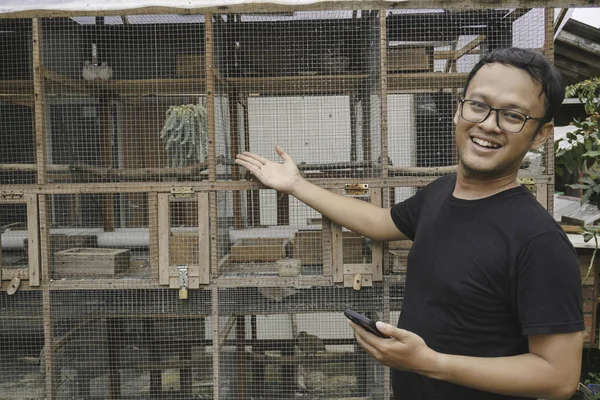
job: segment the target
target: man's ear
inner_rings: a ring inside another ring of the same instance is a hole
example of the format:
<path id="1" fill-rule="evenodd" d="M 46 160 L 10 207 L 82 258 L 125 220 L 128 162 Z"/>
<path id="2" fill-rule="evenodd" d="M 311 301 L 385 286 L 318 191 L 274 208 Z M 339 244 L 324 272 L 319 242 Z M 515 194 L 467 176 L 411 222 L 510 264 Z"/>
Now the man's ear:
<path id="1" fill-rule="evenodd" d="M 457 106 L 457 110 L 454 116 L 453 121 L 454 125 L 457 125 L 459 117 L 460 117 L 460 103 L 458 108 Z"/>
<path id="2" fill-rule="evenodd" d="M 554 134 L 554 125 L 552 121 L 546 123 L 540 128 L 539 128 L 532 141 L 531 150 L 535 150 L 541 147 L 549 138 L 553 138 Z"/>

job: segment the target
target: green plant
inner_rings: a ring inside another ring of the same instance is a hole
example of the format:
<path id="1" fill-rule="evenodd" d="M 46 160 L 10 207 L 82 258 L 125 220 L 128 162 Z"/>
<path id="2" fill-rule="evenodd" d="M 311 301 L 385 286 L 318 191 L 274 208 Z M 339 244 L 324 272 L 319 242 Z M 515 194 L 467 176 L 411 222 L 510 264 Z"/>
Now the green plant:
<path id="1" fill-rule="evenodd" d="M 582 202 L 593 202 L 600 205 L 600 164 L 598 160 L 600 156 L 600 77 L 596 77 L 566 87 L 566 97 L 577 96 L 583 105 L 587 116 L 582 120 L 575 120 L 571 123 L 576 129 L 572 132 L 568 133 L 565 138 L 558 140 L 554 143 L 555 159 L 555 171 L 560 177 L 566 172 L 578 175 L 579 183 L 568 186 L 583 190 Z"/>
<path id="2" fill-rule="evenodd" d="M 596 225 L 592 226 L 587 226 L 581 227 L 582 232 L 585 244 L 594 238 L 595 245 L 585 278 L 583 279 L 582 284 L 586 284 L 585 283 L 591 274 L 593 270 L 595 258 L 598 248 L 598 237 L 600 234 L 600 226 Z"/>

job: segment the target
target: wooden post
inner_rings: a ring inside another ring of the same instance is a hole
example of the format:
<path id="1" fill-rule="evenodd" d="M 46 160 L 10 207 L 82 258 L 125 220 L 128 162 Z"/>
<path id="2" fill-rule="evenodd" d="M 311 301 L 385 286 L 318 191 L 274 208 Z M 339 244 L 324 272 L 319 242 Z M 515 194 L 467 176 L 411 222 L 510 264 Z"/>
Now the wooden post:
<path id="1" fill-rule="evenodd" d="M 159 285 L 169 285 L 170 256 L 169 252 L 170 232 L 170 213 L 169 194 L 165 193 L 158 193 L 158 265 Z"/>
<path id="2" fill-rule="evenodd" d="M 343 260 L 343 247 L 342 226 L 332 221 L 331 224 L 331 257 L 332 267 L 333 283 L 341 283 L 344 281 Z"/>
<path id="3" fill-rule="evenodd" d="M 380 39 L 379 54 L 380 52 L 380 81 L 380 96 L 381 100 L 380 111 L 380 115 L 381 147 L 381 161 L 382 169 L 381 176 L 385 179 L 388 175 L 388 161 L 389 157 L 388 152 L 388 105 L 387 76 L 388 65 L 387 56 L 387 38 L 386 15 L 386 11 L 380 11 L 379 25 Z M 374 280 L 378 280 L 375 276 L 374 274 Z"/>
<path id="4" fill-rule="evenodd" d="M 545 144 L 545 150 L 546 168 L 545 173 L 550 176 L 551 182 L 546 188 L 547 193 L 546 200 L 546 209 L 552 214 L 554 211 L 554 198 L 555 176 L 554 142 L 551 137 Z M 545 29 L 544 54 L 552 61 L 554 61 L 554 8 L 550 7 L 545 8 Z"/>
<path id="5" fill-rule="evenodd" d="M 207 100 L 207 117 L 208 139 L 208 157 L 209 181 L 216 181 L 216 153 L 215 140 L 216 136 L 215 125 L 215 88 L 213 36 L 213 14 L 205 14 L 205 38 L 206 78 Z"/>
<path id="6" fill-rule="evenodd" d="M 371 245 L 372 255 L 372 267 L 373 281 L 383 281 L 383 242 L 377 241 L 372 241 Z M 382 207 L 382 188 L 374 188 L 370 190 L 371 203 L 379 207 Z"/>
<path id="7" fill-rule="evenodd" d="M 199 277 L 198 282 L 200 284 L 210 284 L 210 254 L 211 250 L 210 229 L 209 223 L 210 219 L 209 194 L 205 192 L 197 192 L 198 200 L 198 269 L 197 273 Z M 190 288 L 198 288 L 198 285 L 190 286 Z"/>
<path id="8" fill-rule="evenodd" d="M 150 279 L 155 282 L 159 280 L 159 234 L 160 232 L 158 224 L 158 192 L 149 192 L 147 197 L 148 199 L 147 206 L 148 204 L 148 219 L 149 241 L 149 261 Z"/>
<path id="9" fill-rule="evenodd" d="M 28 254 L 29 276 L 29 286 L 40 286 L 40 259 L 39 226 L 38 201 L 37 195 L 33 194 L 29 194 L 26 196 L 27 206 L 27 221 L 28 243 Z M 1 250 L 1 243 L 0 245 L 0 252 Z M 0 265 L 1 263 L 1 257 L 0 259 Z"/>

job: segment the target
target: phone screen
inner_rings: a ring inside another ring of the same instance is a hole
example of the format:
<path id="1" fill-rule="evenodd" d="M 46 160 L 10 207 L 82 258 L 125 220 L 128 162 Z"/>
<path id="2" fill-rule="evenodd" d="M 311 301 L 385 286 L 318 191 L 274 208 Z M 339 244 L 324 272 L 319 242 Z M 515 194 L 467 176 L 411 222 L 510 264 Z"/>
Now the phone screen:
<path id="1" fill-rule="evenodd" d="M 383 334 L 378 330 L 374 321 L 361 314 L 354 311 L 350 309 L 346 309 L 344 312 L 345 316 L 358 325 L 362 327 L 369 332 L 379 337 L 384 338 L 390 338 Z"/>

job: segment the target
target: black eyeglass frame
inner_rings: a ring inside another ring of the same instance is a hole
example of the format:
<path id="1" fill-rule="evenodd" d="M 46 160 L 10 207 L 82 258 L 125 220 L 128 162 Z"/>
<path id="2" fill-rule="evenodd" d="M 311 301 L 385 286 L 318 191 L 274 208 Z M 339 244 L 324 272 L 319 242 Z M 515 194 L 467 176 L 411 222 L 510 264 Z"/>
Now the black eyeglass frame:
<path id="1" fill-rule="evenodd" d="M 481 123 L 485 121 L 490 115 L 492 111 L 496 111 L 496 123 L 499 128 L 508 132 L 513 133 L 520 133 L 523 129 L 528 121 L 531 120 L 542 122 L 538 127 L 538 129 L 545 123 L 551 121 L 551 118 L 536 118 L 528 115 L 516 110 L 508 108 L 495 108 L 488 104 L 487 103 L 469 99 L 462 98 L 458 100 L 461 105 L 460 116 L 467 121 L 475 123 Z M 518 131 L 510 131 L 500 127 L 500 111 L 510 111 L 521 115 L 525 117 L 525 119 L 521 127 Z M 489 110 L 485 117 L 479 121 L 475 121 L 468 119 L 463 116 L 463 108 L 465 102 L 470 102 L 479 104 L 484 106 L 488 108 Z"/>

